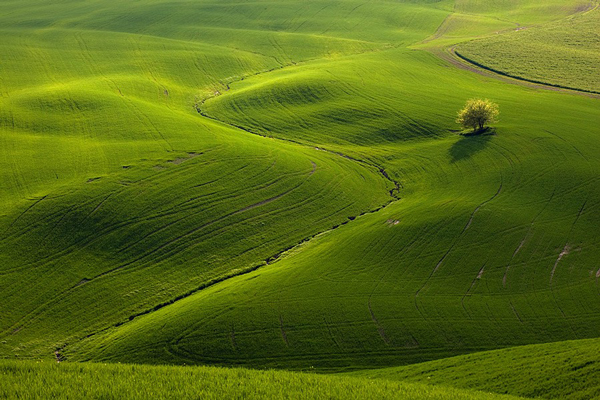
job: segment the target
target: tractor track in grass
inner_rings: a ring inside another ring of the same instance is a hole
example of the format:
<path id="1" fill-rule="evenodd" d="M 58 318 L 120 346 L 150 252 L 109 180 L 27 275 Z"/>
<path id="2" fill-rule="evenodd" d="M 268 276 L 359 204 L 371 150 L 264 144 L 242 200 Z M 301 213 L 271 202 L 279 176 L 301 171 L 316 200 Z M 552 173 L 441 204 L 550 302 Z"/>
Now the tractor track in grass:
<path id="1" fill-rule="evenodd" d="M 527 241 L 531 238 L 533 229 L 539 217 L 542 215 L 554 198 L 557 190 L 556 185 L 548 200 L 540 210 L 535 216 L 531 222 L 523 238 L 513 253 L 506 267 L 502 280 L 502 288 L 505 289 L 507 288 L 508 280 L 508 275 L 511 268 L 514 264 L 514 260 L 521 250 Z M 518 320 L 520 324 L 524 324 L 524 321 L 520 314 L 516 308 L 512 300 L 513 296 L 510 294 L 508 294 L 508 301 L 512 312 Z M 555 171 L 557 166 L 554 166 Z"/>
<path id="2" fill-rule="evenodd" d="M 369 296 L 367 304 L 371 319 L 375 326 L 381 338 L 387 346 L 391 345 L 389 338 L 386 334 L 383 326 L 377 317 L 376 317 L 372 307 L 372 301 L 375 294 L 379 286 L 389 274 L 393 270 L 394 266 L 391 266 L 386 269 L 377 282 L 373 288 Z M 427 232 L 429 226 L 426 226 L 419 231 L 419 232 L 413 239 L 410 243 L 406 244 L 402 249 L 398 250 L 399 253 L 404 253 L 410 251 L 418 242 L 418 238 L 421 237 L 423 232 Z M 413 336 L 414 341 L 418 343 L 416 340 Z"/>
<path id="3" fill-rule="evenodd" d="M 473 221 L 475 216 L 479 211 L 483 207 L 498 197 L 502 191 L 504 184 L 504 178 L 501 174 L 500 179 L 500 184 L 496 193 L 488 199 L 479 204 L 471 214 L 467 223 L 459 234 L 455 237 L 447 251 L 442 256 L 435 267 L 415 293 L 413 297 L 414 306 L 421 318 L 426 324 L 431 325 L 430 318 L 427 317 L 424 311 L 419 306 L 419 295 L 428 285 L 441 266 L 460 240 L 469 229 Z M 451 341 L 443 330 L 439 331 L 449 343 Z"/>
<path id="4" fill-rule="evenodd" d="M 102 237 L 126 226 L 152 220 L 173 216 L 177 214 L 175 207 L 141 218 L 134 218 L 116 223 L 111 223 L 99 231 L 99 235 L 81 238 L 70 244 L 70 246 L 62 249 L 57 253 L 43 257 L 35 262 L 26 264 L 18 268 L 3 273 L 11 273 L 26 267 L 34 266 L 37 268 L 46 265 L 67 254 L 75 247 L 83 248 L 93 244 L 102 239 Z M 181 217 L 142 237 L 133 243 L 119 249 L 119 252 L 124 251 L 153 235 L 183 220 L 188 217 Z M 104 196 L 98 196 L 81 205 L 73 206 L 65 213 L 63 213 L 56 225 L 71 211 L 80 209 L 85 206 L 87 206 L 100 199 Z M 112 192 L 113 197 L 124 193 L 127 188 L 121 188 Z M 199 197 L 189 200 L 179 204 L 179 212 L 184 208 L 180 206 L 190 201 L 196 201 Z M 27 225 L 23 230 L 24 233 L 33 228 L 33 225 Z M 269 184 L 256 187 L 256 189 L 263 189 L 267 186 L 274 183 Z M 236 199 L 244 194 L 235 194 Z M 52 215 L 55 216 L 59 215 L 59 212 Z M 231 197 L 233 193 L 227 195 Z M 192 210 L 194 206 L 188 208 Z M 239 193 L 243 193 L 240 189 Z M 293 176 L 293 173 L 288 176 Z M 243 169 L 243 167 L 236 171 Z M 145 181 L 145 179 L 139 181 Z"/>
<path id="5" fill-rule="evenodd" d="M 41 197 L 34 200 L 34 203 L 29 206 L 22 212 L 9 224 L 4 233 L 5 233 L 5 236 L 11 228 L 28 212 L 32 209 L 37 205 L 43 201 L 49 196 L 45 195 Z"/>
<path id="6" fill-rule="evenodd" d="M 136 263 L 141 262 L 137 267 L 142 266 L 148 262 L 143 260 L 158 251 L 180 240 L 186 236 L 199 230 L 205 228 L 232 216 L 245 212 L 272 202 L 295 190 L 306 182 L 302 182 L 283 193 L 279 195 L 243 208 L 221 217 L 216 220 L 210 221 L 190 232 L 179 236 L 151 251 L 142 255 L 134 260 L 105 271 L 89 279 L 85 278 L 53 298 L 50 302 L 44 304 L 43 307 L 50 306 L 63 295 L 68 293 L 78 288 L 83 285 L 108 276 L 127 267 Z M 162 230 L 186 218 L 184 217 L 171 222 L 160 229 Z M 30 320 L 39 314 L 35 309 L 34 311 L 26 316 Z M 308 176 L 312 176 L 317 168 L 316 164 L 312 162 L 312 168 Z M 167 258 L 175 251 L 173 249 L 166 256 L 162 255 L 158 261 L 162 261 Z M 19 325 L 22 327 L 25 323 L 21 320 Z M 214 235 L 218 231 L 213 231 L 208 233 Z M 265 261 L 268 264 L 273 256 Z"/>
<path id="7" fill-rule="evenodd" d="M 225 121 L 219 119 L 203 111 L 199 105 L 195 105 L 196 112 L 201 115 L 201 116 L 237 129 L 253 135 L 259 136 L 261 137 L 274 139 L 294 144 L 307 148 L 311 148 L 315 150 L 322 151 L 347 159 L 354 162 L 359 163 L 370 168 L 375 168 L 387 181 L 391 182 L 394 186 L 389 193 L 392 198 L 399 201 L 398 193 L 403 187 L 402 183 L 391 178 L 386 170 L 380 166 L 336 151 L 321 147 L 317 147 L 300 142 L 292 139 L 286 138 L 268 136 L 251 130 L 245 127 Z"/>
<path id="8" fill-rule="evenodd" d="M 472 295 L 473 288 L 474 289 L 477 285 L 477 284 L 482 278 L 485 271 L 485 268 L 487 264 L 487 260 L 479 271 L 475 278 L 473 280 L 470 286 L 464 295 L 462 296 L 461 301 L 461 305 L 466 314 L 467 314 L 470 320 L 471 316 L 467 309 L 465 305 L 465 299 L 470 296 Z"/>

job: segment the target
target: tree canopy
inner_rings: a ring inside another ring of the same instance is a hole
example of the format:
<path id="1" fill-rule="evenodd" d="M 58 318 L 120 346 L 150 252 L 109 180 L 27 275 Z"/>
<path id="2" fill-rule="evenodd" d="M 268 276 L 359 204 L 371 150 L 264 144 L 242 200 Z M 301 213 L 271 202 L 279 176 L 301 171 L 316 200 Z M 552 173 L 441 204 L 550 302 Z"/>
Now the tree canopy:
<path id="1" fill-rule="evenodd" d="M 474 132 L 479 132 L 484 130 L 486 124 L 492 123 L 496 121 L 499 114 L 499 106 L 487 99 L 469 99 L 466 103 L 463 109 L 458 112 L 458 117 L 456 122 L 460 124 L 465 128 L 472 128 Z"/>

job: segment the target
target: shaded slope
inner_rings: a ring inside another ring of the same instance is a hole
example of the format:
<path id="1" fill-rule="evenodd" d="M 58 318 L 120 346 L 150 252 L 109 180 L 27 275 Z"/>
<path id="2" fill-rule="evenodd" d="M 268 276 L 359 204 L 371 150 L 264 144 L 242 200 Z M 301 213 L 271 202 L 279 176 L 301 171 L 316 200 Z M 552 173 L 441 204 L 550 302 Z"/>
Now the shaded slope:
<path id="1" fill-rule="evenodd" d="M 148 162 L 128 168 L 123 172 L 82 182 L 28 201 L 25 209 L 6 215 L 0 245 L 2 260 L 3 301 L 12 303 L 11 312 L 3 315 L 2 326 L 5 347 L 36 340 L 43 332 L 44 342 L 55 343 L 62 336 L 75 334 L 80 337 L 106 326 L 125 320 L 131 315 L 172 299 L 218 277 L 254 267 L 300 241 L 388 201 L 388 183 L 376 170 L 367 168 L 335 155 L 246 137 L 223 142 L 209 149 L 182 155 L 165 162 L 153 163 Z M 15 353 L 38 351 L 21 345 L 13 349 Z M 359 200 L 351 195 L 358 191 L 364 194 Z"/>

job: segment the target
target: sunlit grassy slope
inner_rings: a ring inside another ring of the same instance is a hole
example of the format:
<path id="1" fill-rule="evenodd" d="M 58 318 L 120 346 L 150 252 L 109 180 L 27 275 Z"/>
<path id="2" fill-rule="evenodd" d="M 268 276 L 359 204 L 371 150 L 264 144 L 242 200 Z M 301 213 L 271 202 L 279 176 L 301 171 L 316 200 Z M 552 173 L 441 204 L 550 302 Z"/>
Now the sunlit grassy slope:
<path id="1" fill-rule="evenodd" d="M 528 26 L 545 24 L 549 22 L 562 20 L 566 17 L 577 14 L 592 7 L 595 3 L 591 0 L 578 1 L 566 0 L 555 0 L 540 2 L 508 0 L 504 1 L 456 0 L 448 9 L 448 15 L 433 34 L 413 47 L 428 47 L 441 48 L 451 46 L 464 41 L 468 41 L 481 36 L 495 36 L 502 33 Z"/>
<path id="2" fill-rule="evenodd" d="M 0 395 L 4 398 L 51 399 L 90 399 L 113 398 L 142 399 L 274 399 L 337 399 L 360 398 L 365 399 L 450 400 L 454 399 L 467 400 L 476 399 L 486 400 L 517 399 L 517 397 L 499 395 L 453 388 L 437 388 L 420 384 L 406 384 L 388 381 L 275 371 L 256 371 L 240 369 L 224 369 L 212 367 L 160 367 L 125 365 L 83 364 L 76 365 L 28 362 L 0 361 Z"/>
<path id="3" fill-rule="evenodd" d="M 599 72 L 600 58 L 600 10 L 597 6 L 593 9 L 583 14 L 537 27 L 519 27 L 515 32 L 505 35 L 497 35 L 463 44 L 456 49 L 461 55 L 486 67 L 512 76 L 559 86 L 600 93 L 600 76 Z"/>
<path id="4" fill-rule="evenodd" d="M 319 237 L 273 265 L 202 292 L 162 310 L 68 348 L 68 355 L 80 359 L 125 360 L 140 362 L 233 363 L 287 367 L 353 368 L 414 362 L 473 351 L 522 344 L 597 336 L 598 323 L 597 241 L 594 231 L 597 222 L 598 116 L 595 100 L 510 86 L 450 68 L 427 53 L 401 48 L 325 61 L 317 60 L 233 83 L 230 91 L 206 102 L 201 110 L 206 114 L 260 134 L 326 147 L 384 166 L 403 184 L 402 199 L 337 231 Z M 462 138 L 449 134 L 456 109 L 471 96 L 490 97 L 501 104 L 503 116 L 495 135 Z"/>
<path id="5" fill-rule="evenodd" d="M 0 257 L 0 351 L 4 357 L 58 356 L 73 360 L 193 364 L 209 363 L 337 370 L 391 366 L 516 345 L 596 337 L 600 326 L 598 266 L 600 115 L 597 99 L 512 86 L 458 69 L 415 47 L 474 37 L 514 23 L 541 23 L 566 17 L 587 1 L 560 1 L 451 2 L 343 1 L 226 2 L 104 1 L 68 3 L 4 2 L 0 7 L 3 58 L 0 86 L 1 177 Z M 473 96 L 489 97 L 500 104 L 503 119 L 491 134 L 468 138 L 453 133 L 456 110 Z M 438 31 L 458 15 L 473 17 L 479 24 L 461 23 L 459 31 Z M 324 232 L 295 248 L 298 242 Z"/>
<path id="6" fill-rule="evenodd" d="M 597 378 L 600 373 L 600 364 L 598 360 L 599 339 L 582 340 L 525 346 L 487 352 L 483 352 L 403 367 L 356 372 L 351 375 L 372 378 L 396 380 L 404 382 L 420 382 L 437 385 L 472 388 L 500 393 L 516 394 L 526 397 L 538 397 L 552 399 L 594 399 L 600 397 L 600 384 Z"/>
<path id="7" fill-rule="evenodd" d="M 391 201 L 388 191 L 394 186 L 374 167 L 356 163 L 334 154 L 257 137 L 200 116 L 196 110 L 204 99 L 226 89 L 229 81 L 311 57 L 326 56 L 331 45 L 337 53 L 366 51 L 381 45 L 364 41 L 297 34 L 291 38 L 273 32 L 267 54 L 259 54 L 263 36 L 237 35 L 249 44 L 228 42 L 234 29 L 222 28 L 206 10 L 222 10 L 224 21 L 231 10 L 216 4 L 205 4 L 192 15 L 193 26 L 214 29 L 213 40 L 194 40 L 184 28 L 191 15 L 167 3 L 105 2 L 48 5 L 44 2 L 2 3 L 3 53 L 0 110 L 2 153 L 0 157 L 1 239 L 0 248 L 3 311 L 0 315 L 3 354 L 50 354 L 66 342 L 120 322 L 228 276 L 258 266 L 298 242 Z M 161 17 L 166 7 L 176 20 L 152 26 L 152 20 Z M 122 20 L 117 30 L 115 19 L 133 15 L 143 28 Z M 202 24 L 194 15 L 203 15 L 208 21 Z M 274 48 L 280 39 L 287 50 Z"/>

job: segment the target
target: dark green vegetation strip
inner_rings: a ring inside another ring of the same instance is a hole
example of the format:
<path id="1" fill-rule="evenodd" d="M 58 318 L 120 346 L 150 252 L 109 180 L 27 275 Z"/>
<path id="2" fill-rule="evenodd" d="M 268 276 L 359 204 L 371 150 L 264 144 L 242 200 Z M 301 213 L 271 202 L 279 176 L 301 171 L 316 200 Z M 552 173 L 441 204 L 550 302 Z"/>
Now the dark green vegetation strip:
<path id="1" fill-rule="evenodd" d="M 115 398 L 148 400 L 165 399 L 352 399 L 453 400 L 509 400 L 518 398 L 452 388 L 437 388 L 420 384 L 407 384 L 388 381 L 275 371 L 256 371 L 240 369 L 225 369 L 210 367 L 159 367 L 124 365 L 88 364 L 65 365 L 48 362 L 26 362 L 0 361 L 0 398 L 52 399 L 94 399 Z"/>
<path id="2" fill-rule="evenodd" d="M 405 382 L 420 382 L 436 385 L 444 385 L 456 387 L 473 388 L 500 393 L 507 393 L 528 397 L 539 397 L 549 399 L 569 399 L 576 400 L 600 398 L 600 383 L 597 378 L 600 374 L 600 361 L 598 355 L 600 347 L 600 339 L 590 339 L 526 346 L 478 353 L 397 368 L 388 368 L 375 371 L 361 371 L 351 375 L 374 378 L 397 380 Z"/>

